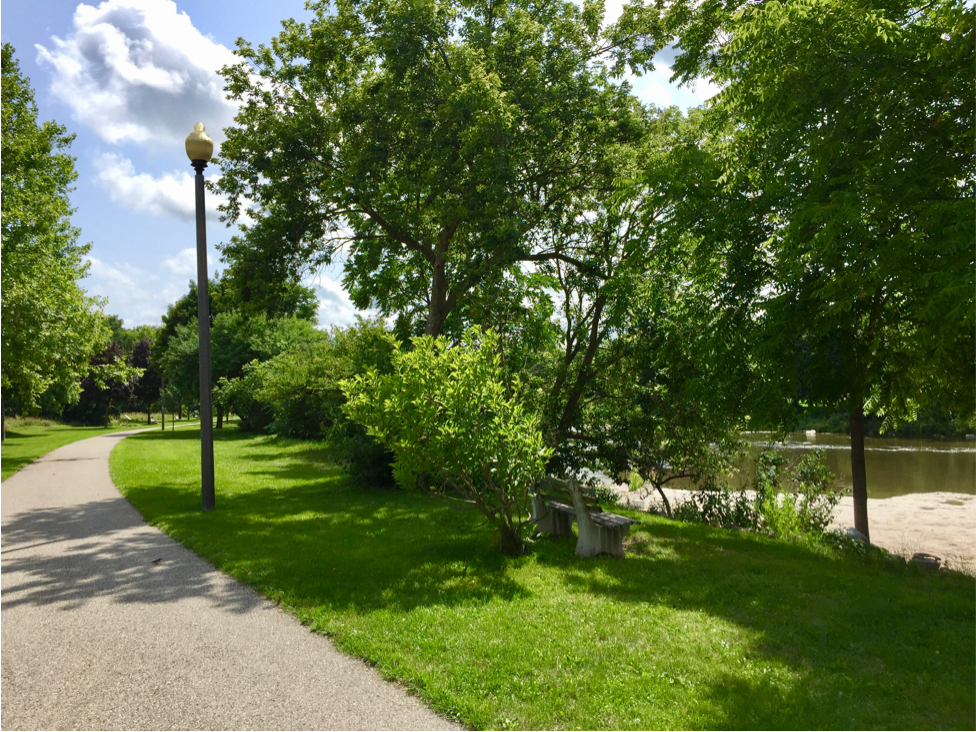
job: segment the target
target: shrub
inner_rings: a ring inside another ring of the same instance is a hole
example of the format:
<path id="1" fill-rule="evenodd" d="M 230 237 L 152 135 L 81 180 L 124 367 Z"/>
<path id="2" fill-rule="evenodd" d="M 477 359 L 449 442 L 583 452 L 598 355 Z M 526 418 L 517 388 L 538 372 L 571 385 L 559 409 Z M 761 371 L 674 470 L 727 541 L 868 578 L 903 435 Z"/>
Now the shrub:
<path id="1" fill-rule="evenodd" d="M 620 495 L 614 489 L 609 486 L 603 485 L 597 485 L 594 490 L 594 497 L 597 503 L 603 506 L 607 506 L 611 507 L 620 505 Z"/>
<path id="2" fill-rule="evenodd" d="M 804 456 L 794 468 L 787 473 L 785 482 L 782 477 L 785 459 L 774 450 L 767 450 L 758 455 L 752 496 L 745 490 L 733 491 L 726 486 L 712 483 L 706 484 L 687 500 L 674 508 L 674 518 L 685 521 L 723 526 L 735 526 L 785 537 L 800 535 L 823 536 L 842 494 L 827 489 L 833 476 L 825 464 L 823 450 L 817 449 Z"/>
<path id="3" fill-rule="evenodd" d="M 233 379 L 221 378 L 218 383 L 214 398 L 226 411 L 239 415 L 238 429 L 246 432 L 261 433 L 267 432 L 274 418 L 270 405 L 260 399 L 258 395 L 263 385 L 262 373 L 259 367 L 259 362 L 255 361 L 244 367 L 243 376 Z"/>
<path id="4" fill-rule="evenodd" d="M 529 516 L 529 489 L 542 476 L 551 451 L 546 447 L 536 421 L 511 394 L 517 384 L 507 384 L 500 361 L 498 336 L 475 328 L 466 333 L 461 343 L 451 348 L 445 338 L 415 337 L 412 350 L 392 350 L 392 373 L 382 375 L 375 370 L 344 382 L 343 388 L 348 400 L 344 410 L 352 420 L 364 426 L 367 432 L 388 447 L 394 453 L 393 474 L 400 487 L 455 491 L 479 509 L 498 529 L 500 552 L 511 555 L 522 553 Z"/>
<path id="5" fill-rule="evenodd" d="M 390 355 L 394 348 L 394 342 L 381 321 L 358 318 L 355 324 L 346 328 L 335 327 L 317 341 L 294 346 L 265 363 L 251 365 L 248 377 L 254 382 L 253 390 L 241 383 L 241 397 L 265 406 L 269 420 L 264 429 L 283 435 L 306 439 L 326 439 L 330 457 L 348 472 L 352 481 L 358 485 L 392 485 L 392 453 L 369 436 L 363 427 L 350 421 L 342 411 L 346 398 L 339 385 L 342 381 L 371 369 L 383 374 L 390 371 Z M 234 398 L 236 392 L 231 388 L 228 398 Z"/>
<path id="6" fill-rule="evenodd" d="M 757 527 L 756 510 L 753 502 L 745 490 L 734 491 L 725 485 L 711 482 L 704 485 L 688 499 L 679 503 L 673 508 L 673 518 L 682 521 L 720 526 L 753 529 Z"/>

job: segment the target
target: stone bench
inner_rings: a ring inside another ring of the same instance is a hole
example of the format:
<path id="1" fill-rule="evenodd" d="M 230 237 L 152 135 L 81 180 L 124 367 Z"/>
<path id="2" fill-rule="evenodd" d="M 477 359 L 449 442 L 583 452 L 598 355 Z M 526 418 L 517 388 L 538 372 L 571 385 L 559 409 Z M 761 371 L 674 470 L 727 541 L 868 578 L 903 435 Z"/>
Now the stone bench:
<path id="1" fill-rule="evenodd" d="M 532 497 L 533 520 L 539 532 L 559 536 L 572 535 L 572 525 L 575 520 L 578 526 L 578 538 L 575 552 L 577 556 L 590 557 L 602 554 L 624 557 L 623 540 L 632 525 L 639 523 L 637 520 L 605 512 L 591 500 L 587 500 L 575 478 L 563 481 L 547 477 Z M 573 504 L 566 503 L 564 498 L 569 498 Z M 555 491 L 557 495 L 546 491 Z"/>

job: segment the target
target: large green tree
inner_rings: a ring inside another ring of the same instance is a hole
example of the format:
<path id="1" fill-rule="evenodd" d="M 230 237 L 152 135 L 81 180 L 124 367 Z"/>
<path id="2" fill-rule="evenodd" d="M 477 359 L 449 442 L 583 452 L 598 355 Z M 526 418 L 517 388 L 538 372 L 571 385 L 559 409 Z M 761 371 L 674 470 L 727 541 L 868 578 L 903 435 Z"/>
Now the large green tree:
<path id="1" fill-rule="evenodd" d="M 482 284 L 495 282 L 516 263 L 556 260 L 564 256 L 528 234 L 560 212 L 605 167 L 607 146 L 639 138 L 643 117 L 627 85 L 613 83 L 600 60 L 606 44 L 601 34 L 602 2 L 511 0 L 415 0 L 311 3 L 316 17 L 307 25 L 289 21 L 269 48 L 240 41 L 237 52 L 245 62 L 224 70 L 230 96 L 241 108 L 221 150 L 219 190 L 229 196 L 228 215 L 242 224 L 243 234 L 224 247 L 232 278 L 283 279 L 343 255 L 346 266 L 345 283 L 355 304 L 397 314 L 428 334 L 441 334 L 450 313 Z"/>
<path id="2" fill-rule="evenodd" d="M 969 417 L 974 408 L 974 201 L 973 106 L 974 10 L 958 0 L 923 3 L 894 0 L 809 0 L 729 4 L 710 2 L 673 2 L 662 11 L 636 4 L 625 13 L 618 31 L 622 39 L 641 27 L 658 39 L 679 34 L 682 53 L 674 64 L 679 79 L 709 78 L 722 88 L 711 106 L 712 146 L 723 159 L 723 191 L 712 212 L 699 210 L 696 224 L 706 257 L 722 256 L 743 265 L 729 268 L 730 276 L 751 283 L 757 331 L 756 356 L 767 366 L 764 375 L 771 392 L 814 405 L 849 410 L 856 528 L 869 536 L 864 448 L 864 413 L 882 414 L 889 426 L 912 418 L 920 403 L 937 401 Z M 648 51 L 635 43 L 629 60 L 638 66 L 648 63 Z"/>
<path id="3" fill-rule="evenodd" d="M 2 213 L 2 296 L 2 400 L 12 399 L 27 411 L 36 409 L 44 392 L 58 393 L 64 402 L 78 401 L 79 382 L 88 370 L 90 358 L 102 348 L 108 334 L 97 298 L 88 297 L 78 283 L 89 267 L 84 258 L 90 247 L 76 244 L 79 231 L 70 224 L 71 209 L 68 196 L 76 176 L 73 159 L 67 151 L 73 137 L 51 120 L 38 125 L 37 110 L 29 80 L 22 75 L 10 44 L 2 45 L 2 186 L 0 190 Z"/>

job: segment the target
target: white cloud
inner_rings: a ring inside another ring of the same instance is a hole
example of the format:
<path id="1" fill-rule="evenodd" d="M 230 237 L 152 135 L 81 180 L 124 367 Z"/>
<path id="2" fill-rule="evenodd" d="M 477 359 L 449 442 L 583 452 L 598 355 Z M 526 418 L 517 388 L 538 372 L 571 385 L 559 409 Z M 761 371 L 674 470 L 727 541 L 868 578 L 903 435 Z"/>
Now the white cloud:
<path id="1" fill-rule="evenodd" d="M 633 88 L 635 95 L 643 101 L 665 107 L 676 105 L 685 109 L 703 104 L 720 91 L 720 88 L 707 79 L 698 79 L 680 86 L 670 81 L 673 71 L 671 67 L 660 61 L 657 56 L 655 69 L 638 78 L 628 72 L 627 77 Z"/>
<path id="2" fill-rule="evenodd" d="M 366 317 L 377 315 L 376 311 L 371 310 L 363 311 L 358 310 L 352 302 L 340 283 L 323 274 L 314 277 L 309 284 L 317 290 L 319 300 L 318 321 L 320 327 L 327 327 L 333 325 L 346 326 L 353 323 L 357 314 Z"/>
<path id="3" fill-rule="evenodd" d="M 129 140 L 142 144 L 179 145 L 192 130 L 195 122 L 202 121 L 218 143 L 221 129 L 229 125 L 237 108 L 224 98 L 223 82 L 216 72 L 223 66 L 240 61 L 230 50 L 201 34 L 171 0 L 107 0 L 96 7 L 80 4 L 75 11 L 73 32 L 65 40 L 53 36 L 51 49 L 37 45 L 39 63 L 49 63 L 54 69 L 52 92 L 71 107 L 75 117 L 111 144 Z"/>
<path id="4" fill-rule="evenodd" d="M 664 108 L 671 106 L 674 102 L 669 81 L 670 71 L 663 72 L 659 66 L 655 70 L 638 77 L 628 72 L 626 77 L 633 89 L 633 93 L 642 101 L 646 103 L 651 103 Z"/>
<path id="5" fill-rule="evenodd" d="M 89 275 L 84 281 L 84 286 L 89 293 L 107 298 L 106 313 L 123 314 L 126 327 L 134 327 L 138 325 L 159 325 L 169 306 L 187 292 L 189 279 L 196 279 L 195 266 L 190 276 L 185 273 L 173 271 L 170 276 L 161 276 L 127 263 L 110 264 L 98 258 L 89 256 L 88 260 L 90 264 Z M 217 261 L 215 253 L 211 250 L 208 254 L 208 263 L 211 277 L 216 273 L 212 263 Z M 155 271 L 160 272 L 162 268 L 156 267 Z"/>
<path id="6" fill-rule="evenodd" d="M 97 170 L 96 180 L 113 201 L 131 210 L 180 219 L 186 221 L 193 221 L 195 216 L 195 186 L 193 173 L 174 172 L 157 177 L 144 173 L 137 174 L 131 161 L 120 155 L 108 153 L 95 158 L 95 166 Z M 207 218 L 216 222 L 219 217 L 217 206 L 225 200 L 208 192 L 205 196 Z M 216 172 L 210 179 L 217 179 Z"/>
<path id="7" fill-rule="evenodd" d="M 197 274 L 197 253 L 195 248 L 187 248 L 182 250 L 174 257 L 164 260 L 162 264 L 168 270 L 174 274 L 195 279 Z"/>

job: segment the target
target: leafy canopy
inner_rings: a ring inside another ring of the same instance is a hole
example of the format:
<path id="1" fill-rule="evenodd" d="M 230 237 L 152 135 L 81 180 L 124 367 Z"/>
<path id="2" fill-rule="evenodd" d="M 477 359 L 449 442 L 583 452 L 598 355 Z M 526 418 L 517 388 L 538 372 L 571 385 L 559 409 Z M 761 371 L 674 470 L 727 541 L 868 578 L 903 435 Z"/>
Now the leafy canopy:
<path id="1" fill-rule="evenodd" d="M 103 347 L 108 331 L 103 322 L 100 299 L 88 297 L 77 282 L 87 274 L 88 264 L 84 259 L 90 247 L 76 244 L 79 230 L 71 226 L 68 194 L 76 177 L 73 158 L 67 152 L 73 137 L 53 121 L 37 124 L 37 110 L 29 80 L 22 75 L 10 44 L 2 45 L 2 126 L 0 152 L 3 161 L 0 191 L 2 263 L 0 269 L 2 280 L 2 387 L 4 399 L 13 398 L 29 411 L 37 408 L 44 392 L 57 393 L 61 403 L 77 402 L 80 378 L 87 372 L 90 358 Z"/>
<path id="2" fill-rule="evenodd" d="M 450 312 L 482 283 L 492 281 L 519 261 L 540 261 L 560 257 L 528 234 L 564 208 L 605 164 L 608 146 L 639 138 L 644 116 L 626 84 L 614 84 L 600 61 L 602 3 L 588 3 L 582 8 L 571 2 L 419 0 L 341 2 L 312 4 L 316 18 L 308 25 L 285 21 L 284 30 L 268 47 L 239 42 L 237 52 L 245 62 L 223 70 L 230 97 L 242 106 L 221 150 L 219 190 L 230 198 L 225 212 L 236 221 L 246 212 L 253 220 L 224 250 L 232 279 L 281 280 L 345 254 L 347 288 L 357 307 L 378 307 L 385 315 L 398 314 L 429 334 L 439 335 Z"/>

